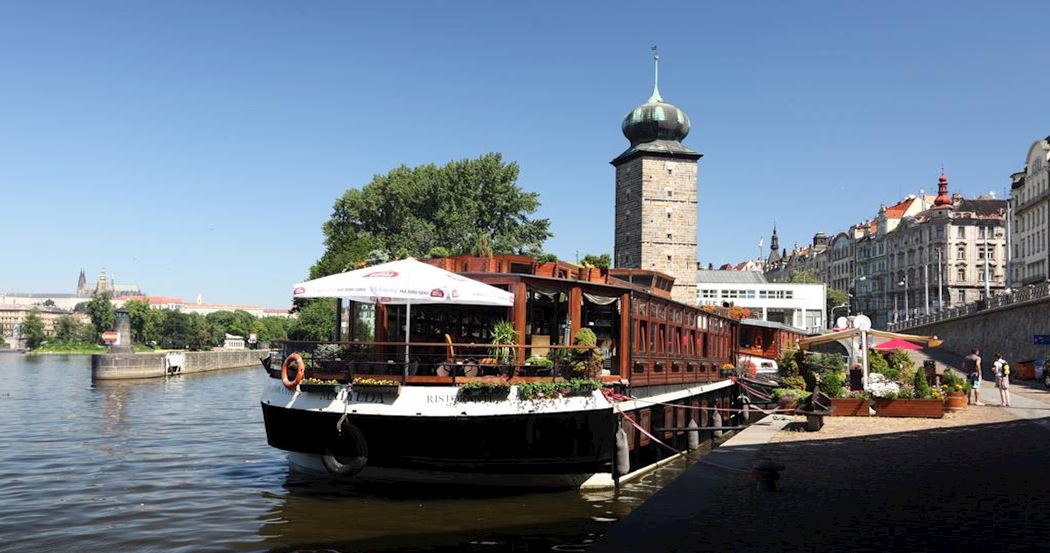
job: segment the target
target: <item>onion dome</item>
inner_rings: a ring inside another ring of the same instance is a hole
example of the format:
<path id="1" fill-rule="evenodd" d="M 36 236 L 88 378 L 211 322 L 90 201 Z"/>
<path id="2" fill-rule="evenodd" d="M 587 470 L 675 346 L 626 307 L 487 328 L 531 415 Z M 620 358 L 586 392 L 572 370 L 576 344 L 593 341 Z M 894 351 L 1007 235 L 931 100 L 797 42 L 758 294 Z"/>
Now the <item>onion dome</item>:
<path id="1" fill-rule="evenodd" d="M 661 97 L 658 90 L 654 87 L 653 93 L 647 102 L 637 107 L 625 116 L 622 125 L 623 133 L 633 146 L 652 141 L 661 140 L 680 142 L 686 138 L 690 129 L 690 120 L 683 110 L 672 104 L 665 102 Z"/>
<path id="2" fill-rule="evenodd" d="M 630 142 L 630 147 L 611 162 L 616 165 L 643 154 L 649 154 L 667 157 L 698 159 L 703 155 L 690 150 L 681 143 L 688 135 L 691 127 L 689 118 L 684 111 L 663 99 L 658 89 L 659 57 L 655 56 L 655 75 L 653 92 L 646 102 L 629 112 L 623 119 L 621 128 L 624 135 Z"/>

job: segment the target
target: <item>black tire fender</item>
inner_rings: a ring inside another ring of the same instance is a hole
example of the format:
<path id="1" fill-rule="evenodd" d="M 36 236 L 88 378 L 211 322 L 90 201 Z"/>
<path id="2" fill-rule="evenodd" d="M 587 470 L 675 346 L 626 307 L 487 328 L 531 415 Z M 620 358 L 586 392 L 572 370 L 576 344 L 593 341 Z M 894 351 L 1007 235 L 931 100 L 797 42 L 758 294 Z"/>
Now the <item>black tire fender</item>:
<path id="1" fill-rule="evenodd" d="M 364 469 L 368 461 L 368 446 L 364 435 L 358 427 L 350 422 L 348 418 L 344 415 L 337 424 L 337 430 L 338 436 L 335 444 L 326 448 L 326 452 L 322 455 L 322 461 L 327 471 L 332 475 L 346 477 L 354 476 Z M 349 450 L 349 455 L 342 454 Z"/>

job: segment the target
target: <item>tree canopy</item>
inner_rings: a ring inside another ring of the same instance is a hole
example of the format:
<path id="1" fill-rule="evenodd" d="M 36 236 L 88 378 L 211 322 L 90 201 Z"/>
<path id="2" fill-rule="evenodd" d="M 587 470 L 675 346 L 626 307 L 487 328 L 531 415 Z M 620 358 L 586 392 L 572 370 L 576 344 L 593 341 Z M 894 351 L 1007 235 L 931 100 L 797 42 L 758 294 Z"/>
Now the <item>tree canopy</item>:
<path id="1" fill-rule="evenodd" d="M 86 310 L 96 331 L 95 341 L 97 341 L 100 333 L 114 329 L 116 311 L 111 299 L 111 295 L 107 291 L 93 295 L 91 300 L 87 303 Z"/>
<path id="2" fill-rule="evenodd" d="M 19 329 L 20 335 L 29 349 L 34 349 L 40 346 L 46 340 L 46 336 L 43 322 L 40 314 L 40 310 L 34 307 L 30 311 L 22 322 Z"/>
<path id="3" fill-rule="evenodd" d="M 336 200 L 331 217 L 322 227 L 325 238 L 326 252 L 310 271 L 311 279 L 346 270 L 362 262 L 375 250 L 380 250 L 393 257 L 425 257 L 439 246 L 453 256 L 481 251 L 533 254 L 540 252 L 544 241 L 551 236 L 548 219 L 531 218 L 540 205 L 538 194 L 521 190 L 516 183 L 519 171 L 516 163 L 505 163 L 499 153 L 488 153 L 476 159 L 453 161 L 441 166 L 430 164 L 413 167 L 402 166 L 382 175 L 378 175 L 360 189 L 351 188 Z"/>

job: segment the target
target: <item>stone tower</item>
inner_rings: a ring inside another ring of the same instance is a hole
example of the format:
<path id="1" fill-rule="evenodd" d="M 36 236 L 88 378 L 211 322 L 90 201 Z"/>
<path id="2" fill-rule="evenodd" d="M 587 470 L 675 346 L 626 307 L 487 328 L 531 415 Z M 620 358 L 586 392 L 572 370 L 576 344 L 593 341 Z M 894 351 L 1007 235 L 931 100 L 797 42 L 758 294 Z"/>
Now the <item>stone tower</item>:
<path id="1" fill-rule="evenodd" d="M 615 227 L 614 263 L 616 267 L 654 270 L 669 274 L 675 278 L 672 295 L 675 300 L 692 305 L 697 304 L 696 273 L 697 240 L 697 162 L 702 155 L 685 147 L 681 142 L 690 132 L 690 120 L 683 111 L 662 99 L 658 89 L 658 56 L 655 56 L 656 76 L 653 92 L 649 100 L 626 115 L 621 129 L 631 146 L 611 162 L 616 172 Z"/>

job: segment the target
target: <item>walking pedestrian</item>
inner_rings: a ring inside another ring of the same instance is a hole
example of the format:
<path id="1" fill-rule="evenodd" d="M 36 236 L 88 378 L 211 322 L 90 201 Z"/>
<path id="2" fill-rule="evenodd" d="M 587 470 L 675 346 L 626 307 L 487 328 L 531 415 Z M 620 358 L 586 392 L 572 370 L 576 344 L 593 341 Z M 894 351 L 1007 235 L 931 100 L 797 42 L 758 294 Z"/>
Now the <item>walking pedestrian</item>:
<path id="1" fill-rule="evenodd" d="M 1006 360 L 1003 358 L 1001 353 L 996 353 L 996 360 L 993 365 L 996 381 L 996 386 L 999 390 L 1001 406 L 1010 406 L 1009 387 L 1009 383 L 1010 367 Z"/>
<path id="2" fill-rule="evenodd" d="M 963 361 L 963 368 L 972 387 L 971 387 L 973 398 L 972 404 L 980 406 L 985 404 L 980 402 L 981 370 L 981 359 L 978 348 L 973 348 L 971 354 L 965 357 Z M 969 396 L 967 404 L 971 403 Z"/>

